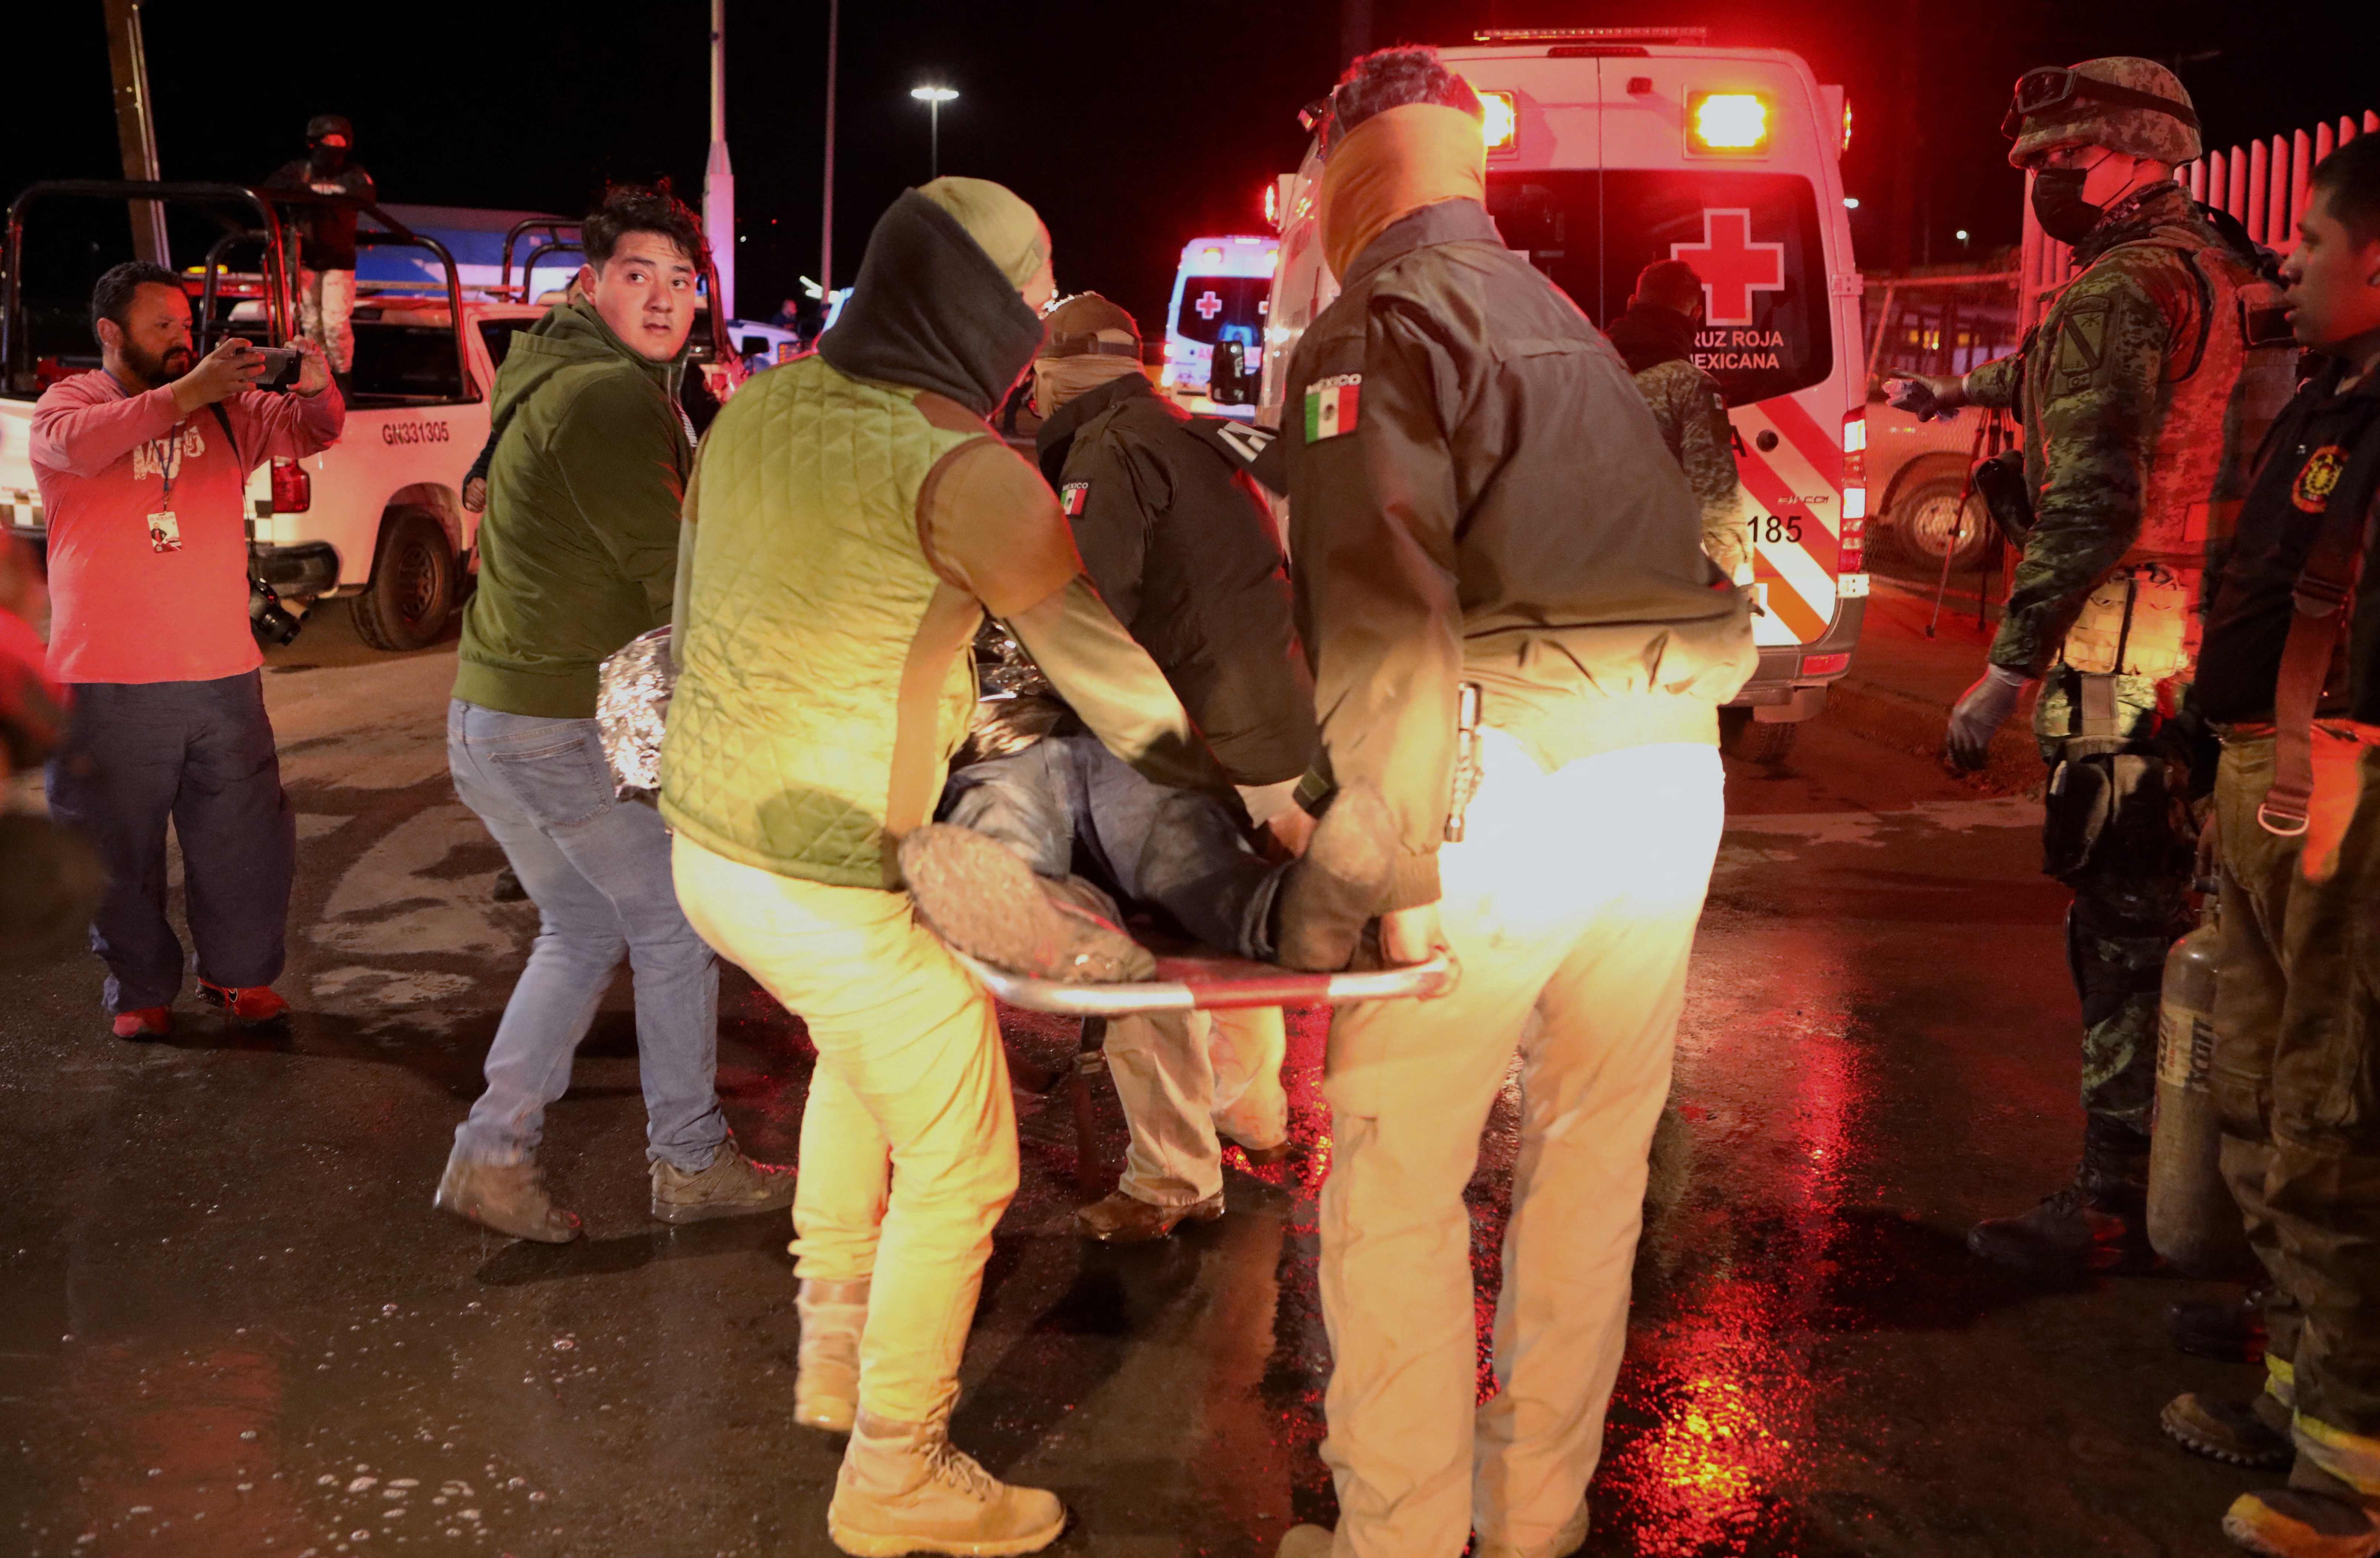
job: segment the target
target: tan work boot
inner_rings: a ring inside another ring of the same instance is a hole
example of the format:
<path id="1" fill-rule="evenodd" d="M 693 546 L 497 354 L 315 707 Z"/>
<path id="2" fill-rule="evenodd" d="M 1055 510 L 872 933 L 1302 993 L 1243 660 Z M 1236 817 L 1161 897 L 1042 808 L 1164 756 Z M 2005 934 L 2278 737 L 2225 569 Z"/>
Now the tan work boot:
<path id="1" fill-rule="evenodd" d="M 1065 1527 L 1066 1511 L 1054 1493 L 1003 1484 L 948 1442 L 946 1417 L 923 1423 L 890 1423 L 864 1411 L 857 1415 L 828 1511 L 829 1534 L 839 1549 L 858 1558 L 893 1558 L 915 1552 L 992 1558 L 1038 1552 L 1057 1539 Z"/>
<path id="2" fill-rule="evenodd" d="M 1524 1548 L 1506 1542 L 1492 1542 L 1482 1537 L 1474 1544 L 1474 1558 L 1571 1558 L 1585 1545 L 1589 1530 L 1589 1505 L 1583 1499 L 1574 1512 L 1548 1542 L 1536 1548 Z"/>
<path id="3" fill-rule="evenodd" d="M 743 1154 L 732 1136 L 723 1140 L 710 1166 L 690 1175 L 657 1158 L 650 1164 L 652 1216 L 673 1224 L 783 1209 L 793 1203 L 796 1174 L 789 1167 L 755 1162 Z"/>
<path id="4" fill-rule="evenodd" d="M 1044 880 L 1005 846 L 982 834 L 951 824 L 927 824 L 903 837 L 898 858 L 905 883 L 924 921 L 948 944 L 999 968 L 1038 979 L 1098 983 L 1135 981 L 1154 977 L 1154 957 L 1125 932 L 1114 905 L 1101 892 L 1078 879 Z"/>
<path id="5" fill-rule="evenodd" d="M 853 1430 L 856 1413 L 860 1342 L 865 1324 L 870 1284 L 868 1280 L 837 1281 L 802 1280 L 796 1296 L 799 1329 L 794 1416 L 799 1425 L 846 1434 Z"/>
<path id="6" fill-rule="evenodd" d="M 2236 1546 L 2266 1558 L 2372 1558 L 2380 1552 L 2380 1519 L 2375 1519 L 2374 1503 L 2301 1455 L 2291 1469 L 2287 1487 L 2240 1494 L 2221 1521 L 2223 1532 Z"/>
<path id="7" fill-rule="evenodd" d="M 582 1224 L 577 1215 L 554 1205 L 542 1184 L 540 1171 L 533 1162 L 506 1165 L 475 1162 L 451 1155 L 432 1203 L 439 1210 L 515 1237 L 558 1244 L 578 1238 Z"/>
<path id="8" fill-rule="evenodd" d="M 1225 1207 L 1221 1192 L 1186 1206 L 1160 1206 L 1144 1201 L 1119 1189 L 1096 1203 L 1078 1209 L 1076 1218 L 1085 1235 L 1098 1241 L 1113 1244 L 1135 1244 L 1165 1238 L 1183 1222 L 1214 1222 L 1224 1216 Z"/>

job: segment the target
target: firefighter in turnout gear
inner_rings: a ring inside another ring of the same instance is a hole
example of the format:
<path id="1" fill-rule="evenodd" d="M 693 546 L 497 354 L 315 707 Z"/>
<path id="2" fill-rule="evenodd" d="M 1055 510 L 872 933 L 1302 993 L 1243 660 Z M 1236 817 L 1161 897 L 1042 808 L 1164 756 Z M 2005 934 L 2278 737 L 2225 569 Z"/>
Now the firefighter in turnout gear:
<path id="1" fill-rule="evenodd" d="M 1976 767 L 2025 688 L 2040 683 L 2034 726 L 2050 773 L 2045 819 L 2045 870 L 2073 889 L 2067 945 L 2084 1020 L 2081 1077 L 2087 1127 L 2077 1180 L 2024 1214 L 1978 1223 L 1968 1242 L 1981 1257 L 2046 1275 L 2149 1266 L 2143 1208 L 2161 974 L 2169 945 L 2188 930 L 2195 830 L 2191 810 L 2212 787 L 2211 749 L 2191 699 L 2204 578 L 2220 561 L 2260 435 L 2289 396 L 2289 360 L 2273 287 L 2170 176 L 2201 152 L 2197 120 L 2185 89 L 2163 66 L 2117 56 L 2025 75 L 2004 124 L 2043 231 L 2072 246 L 2078 269 L 2018 352 L 1957 378 L 1908 381 L 1894 403 L 1920 413 L 1968 404 L 2011 409 L 2022 423 L 2024 472 L 2035 512 L 1985 673 L 1952 711 L 1947 745 L 1954 761 Z"/>

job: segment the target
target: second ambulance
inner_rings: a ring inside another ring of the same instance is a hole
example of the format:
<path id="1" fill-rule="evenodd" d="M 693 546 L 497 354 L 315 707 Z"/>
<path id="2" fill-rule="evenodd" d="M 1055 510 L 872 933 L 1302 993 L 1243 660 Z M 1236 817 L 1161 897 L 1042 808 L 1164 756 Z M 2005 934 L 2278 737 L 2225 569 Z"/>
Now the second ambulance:
<path id="1" fill-rule="evenodd" d="M 1487 110 L 1488 206 L 1507 243 L 1551 278 L 1600 326 L 1623 311 L 1639 271 L 1656 260 L 1684 260 L 1703 277 L 1708 310 L 1694 359 L 1717 378 L 1730 409 L 1740 474 L 1752 505 L 1760 669 L 1722 718 L 1723 745 L 1735 755 L 1777 761 L 1850 663 L 1865 599 L 1864 387 L 1858 345 L 1861 293 L 1838 165 L 1849 124 L 1841 88 L 1820 85 L 1801 57 L 1784 51 L 1709 47 L 1700 30 L 1568 29 L 1487 32 L 1440 56 L 1479 92 Z M 1259 422 L 1278 428 L 1287 361 L 1304 329 L 1338 291 L 1322 256 L 1315 205 L 1321 177 L 1320 138 L 1300 172 L 1281 181 L 1281 239 L 1267 336 Z"/>

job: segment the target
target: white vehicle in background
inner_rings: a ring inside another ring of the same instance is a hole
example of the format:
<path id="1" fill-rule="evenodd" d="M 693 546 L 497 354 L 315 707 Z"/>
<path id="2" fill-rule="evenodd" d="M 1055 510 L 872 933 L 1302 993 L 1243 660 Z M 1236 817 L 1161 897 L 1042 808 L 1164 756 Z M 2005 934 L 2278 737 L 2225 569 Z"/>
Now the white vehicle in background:
<path id="1" fill-rule="evenodd" d="M 443 282 L 376 282 L 360 286 L 353 316 L 355 348 L 345 430 L 334 446 L 302 459 L 276 457 L 252 474 L 247 497 L 252 577 L 285 601 L 300 603 L 347 597 L 359 637 L 375 649 L 408 651 L 442 639 L 476 566 L 477 515 L 461 505 L 461 487 L 491 429 L 491 387 L 516 332 L 537 323 L 559 293 L 522 301 L 528 280 L 466 289 L 444 246 L 367 205 L 383 231 L 358 230 L 360 246 L 425 249 L 441 262 Z M 121 203 L 129 197 L 155 197 L 178 219 L 212 217 L 218 234 L 202 264 L 187 268 L 202 353 L 231 334 L 274 345 L 297 333 L 291 262 L 274 207 L 291 197 L 232 185 L 135 184 L 77 181 L 32 185 L 9 208 L 5 295 L 0 293 L 0 525 L 40 546 L 47 538 L 28 448 L 33 402 L 49 382 L 99 364 L 81 300 L 34 296 L 25 286 L 25 210 L 57 196 Z M 697 361 L 709 364 L 721 344 L 698 323 Z M 574 236 L 552 237 L 539 254 L 577 253 Z M 255 271 L 231 271 L 227 262 L 238 254 L 253 257 Z M 740 363 L 725 369 L 725 386 L 741 380 Z M 576 228 L 561 219 L 537 218 L 538 226 Z"/>
<path id="2" fill-rule="evenodd" d="M 1269 235 L 1226 235 L 1192 239 L 1184 249 L 1168 308 L 1160 385 L 1189 410 L 1245 419 L 1253 416 L 1279 238 Z"/>
<path id="3" fill-rule="evenodd" d="M 1841 88 L 1820 85 L 1801 57 L 1779 50 L 1710 47 L 1702 30 L 1605 28 L 1479 32 L 1475 46 L 1441 50 L 1443 60 L 1481 93 L 1488 110 L 1488 205 L 1503 236 L 1602 326 L 1623 311 L 1638 272 L 1655 260 L 1683 259 L 1703 276 L 1708 310 L 1694 357 L 1720 383 L 1737 438 L 1737 464 L 1752 504 L 1759 668 L 1721 721 L 1730 753 L 1777 761 L 1850 663 L 1867 595 L 1864 378 L 1861 349 L 1861 290 L 1838 166 L 1848 122 Z M 1281 181 L 1281 254 L 1268 327 L 1258 422 L 1278 428 L 1288 359 L 1304 329 L 1338 291 L 1322 258 L 1314 203 L 1330 129 L 1323 103 L 1305 116 L 1318 137 L 1300 172 Z"/>

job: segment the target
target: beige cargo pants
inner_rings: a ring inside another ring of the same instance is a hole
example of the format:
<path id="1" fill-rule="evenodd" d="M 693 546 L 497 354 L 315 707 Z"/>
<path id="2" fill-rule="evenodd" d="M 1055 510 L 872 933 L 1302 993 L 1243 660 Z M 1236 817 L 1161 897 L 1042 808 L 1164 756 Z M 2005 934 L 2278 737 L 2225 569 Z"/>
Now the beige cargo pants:
<path id="1" fill-rule="evenodd" d="M 1468 814 L 1467 841 L 1443 847 L 1441 917 L 1463 977 L 1448 997 L 1342 1008 L 1331 1029 L 1325 1077 L 1336 1155 L 1321 1197 L 1321 1296 L 1334 1357 L 1322 1455 L 1333 1472 L 1342 1510 L 1334 1551 L 1342 1558 L 1454 1558 L 1474 1528 L 1484 1541 L 1538 1553 L 1578 1509 L 1600 1452 L 1604 1415 L 1622 1352 L 1650 1138 L 1666 1098 L 1689 954 L 1723 824 L 1723 775 L 1715 748 L 1670 744 L 1605 753 L 1545 774 L 1509 736 L 1483 732 L 1483 782 Z M 1519 1053 L 1521 1137 L 1493 1333 L 1497 1394 L 1477 1407 L 1470 1215 L 1463 1199 L 1488 1115 Z"/>
<path id="2" fill-rule="evenodd" d="M 860 1408 L 874 1417 L 905 1424 L 930 1420 L 950 1406 L 995 1225 L 1017 1188 L 1018 1150 L 1008 1072 L 992 1003 L 935 937 L 916 922 L 906 894 L 829 885 L 775 874 L 724 858 L 677 835 L 672 865 L 681 906 L 697 932 L 804 1020 L 819 1055 L 802 1121 L 793 1248 L 800 1278 L 828 1281 L 873 1280 L 861 1354 Z"/>
<path id="3" fill-rule="evenodd" d="M 1186 1206 L 1221 1193 L 1221 1131 L 1246 1146 L 1270 1147 L 1286 1137 L 1287 1105 L 1281 1079 L 1286 1031 L 1280 1008 L 1253 1008 L 1115 1018 L 1110 1026 L 1103 1052 L 1131 1132 L 1122 1189 L 1135 1199 L 1159 1207 Z"/>
<path id="4" fill-rule="evenodd" d="M 352 371 L 354 342 L 352 317 L 357 290 L 356 273 L 352 270 L 319 271 L 300 268 L 298 296 L 302 333 L 322 346 L 334 371 L 345 373 Z"/>

